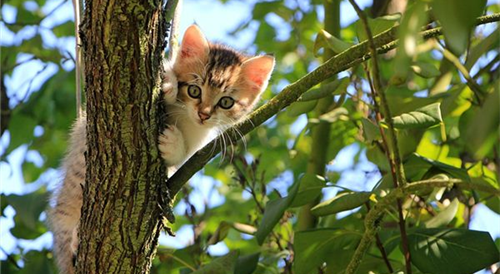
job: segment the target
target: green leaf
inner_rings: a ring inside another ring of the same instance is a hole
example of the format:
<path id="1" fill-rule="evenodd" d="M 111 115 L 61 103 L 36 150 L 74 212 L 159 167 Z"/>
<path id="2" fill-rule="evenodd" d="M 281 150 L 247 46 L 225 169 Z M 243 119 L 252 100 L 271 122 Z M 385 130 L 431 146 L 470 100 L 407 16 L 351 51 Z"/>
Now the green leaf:
<path id="1" fill-rule="evenodd" d="M 299 177 L 299 183 L 298 181 L 299 187 L 298 192 L 291 205 L 290 206 L 291 208 L 295 207 L 299 207 L 311 202 L 315 200 L 321 193 L 322 189 L 326 186 L 326 182 L 324 178 L 318 175 L 314 174 L 306 173 Z"/>
<path id="2" fill-rule="evenodd" d="M 0 216 L 4 217 L 4 214 L 3 213 L 6 207 L 9 205 L 6 199 L 6 195 L 4 194 L 0 194 Z"/>
<path id="3" fill-rule="evenodd" d="M 343 107 L 339 107 L 332 110 L 326 113 L 321 115 L 318 119 L 312 119 L 308 120 L 312 123 L 313 123 L 317 120 L 326 122 L 331 123 L 333 123 L 339 120 L 348 121 L 349 119 L 349 113 L 347 109 Z"/>
<path id="4" fill-rule="evenodd" d="M 399 129 L 420 128 L 427 128 L 438 124 L 442 122 L 440 107 L 440 103 L 435 103 L 430 105 L 417 109 L 408 113 L 404 113 L 398 116 L 393 117 L 393 121 L 394 127 Z"/>
<path id="5" fill-rule="evenodd" d="M 314 43 L 313 51 L 316 57 L 318 53 L 318 51 L 322 48 L 327 48 L 331 49 L 334 53 L 335 54 L 337 54 L 344 51 L 353 45 L 351 45 L 351 44 L 343 41 L 337 38 L 326 31 L 325 30 L 321 30 L 318 34 Z"/>
<path id="6" fill-rule="evenodd" d="M 225 239 L 227 236 L 231 227 L 231 224 L 225 221 L 221 221 L 217 229 L 207 242 L 207 245 L 213 245 Z"/>
<path id="7" fill-rule="evenodd" d="M 350 83 L 349 77 L 343 77 L 343 78 L 335 80 L 326 84 L 322 85 L 318 88 L 312 89 L 301 95 L 298 101 L 310 101 L 320 99 L 330 95 L 339 95 L 345 93 L 347 87 Z"/>
<path id="8" fill-rule="evenodd" d="M 429 63 L 423 62 L 415 62 L 411 67 L 414 73 L 424 78 L 434 78 L 440 75 L 442 73 L 435 66 Z"/>
<path id="9" fill-rule="evenodd" d="M 44 250 L 41 252 L 32 250 L 25 254 L 23 259 L 26 265 L 17 273 L 22 274 L 31 274 L 35 273 L 40 274 L 46 274 L 57 273 L 50 261 L 51 254 L 48 251 Z"/>
<path id="10" fill-rule="evenodd" d="M 66 22 L 54 27 L 52 30 L 52 31 L 56 37 L 62 37 L 75 36 L 75 23 L 72 21 L 70 20 Z"/>
<path id="11" fill-rule="evenodd" d="M 261 2 L 257 3 L 254 5 L 252 14 L 253 19 L 264 19 L 265 16 L 269 13 L 273 11 L 281 5 L 282 5 L 282 1 L 267 1 L 265 2 Z"/>
<path id="12" fill-rule="evenodd" d="M 334 214 L 344 211 L 353 209 L 358 207 L 362 205 L 367 201 L 368 201 L 371 195 L 371 192 L 346 192 L 339 194 L 333 198 L 323 202 L 317 205 L 311 209 L 311 213 L 316 216 L 322 216 Z"/>
<path id="13" fill-rule="evenodd" d="M 316 100 L 312 100 L 314 101 L 295 102 L 290 105 L 287 109 L 286 112 L 289 117 L 296 117 L 302 114 L 307 113 L 313 110 L 315 107 L 318 101 Z"/>
<path id="14" fill-rule="evenodd" d="M 494 30 L 489 36 L 485 38 L 480 40 L 478 44 L 471 48 L 469 52 L 464 66 L 465 66 L 467 70 L 470 70 L 472 67 L 480 57 L 485 55 L 488 51 L 494 49 L 498 49 L 500 42 L 500 29 L 498 28 Z"/>
<path id="15" fill-rule="evenodd" d="M 240 256 L 237 261 L 234 274 L 250 274 L 254 273 L 254 272 L 257 267 L 259 261 L 260 253 L 261 252 L 259 252 L 244 256 Z"/>
<path id="16" fill-rule="evenodd" d="M 37 9 L 33 11 L 27 11 L 24 7 L 20 7 L 17 9 L 16 22 L 20 22 L 25 25 L 38 25 L 43 18 L 43 14 L 40 9 Z"/>
<path id="17" fill-rule="evenodd" d="M 425 273 L 438 274 L 470 274 L 485 268 L 499 261 L 500 255 L 489 233 L 485 232 L 461 229 L 443 229 L 439 228 L 425 229 L 417 229 L 409 230 L 408 239 L 412 263 L 421 271 Z"/>
<path id="18" fill-rule="evenodd" d="M 498 214 L 500 214 L 500 197 L 496 196 L 491 197 L 491 196 L 486 200 L 482 202 L 489 208 L 489 209 Z"/>
<path id="19" fill-rule="evenodd" d="M 19 111 L 14 111 L 13 116 L 12 114 L 8 129 L 10 133 L 10 142 L 6 153 L 9 153 L 21 145 L 27 143 L 33 139 L 34 135 L 33 136 L 34 129 L 38 122 L 32 117 L 19 113 Z"/>
<path id="20" fill-rule="evenodd" d="M 415 154 L 410 155 L 404 165 L 404 168 L 407 173 L 407 177 L 413 181 L 420 180 L 424 174 L 432 175 L 442 173 L 448 174 L 453 178 L 461 179 L 469 183 L 471 180 L 466 170 L 464 169 L 445 164 L 441 162 L 432 160 L 414 153 Z M 433 167 L 433 174 L 429 174 L 429 170 Z M 431 175 L 426 178 L 432 177 Z"/>
<path id="21" fill-rule="evenodd" d="M 43 172 L 45 170 L 35 165 L 34 163 L 26 161 L 25 160 L 22 164 L 22 169 L 24 181 L 26 183 L 28 183 L 36 181 Z"/>
<path id="22" fill-rule="evenodd" d="M 5 197 L 8 203 L 14 208 L 16 212 L 16 216 L 19 216 L 19 220 L 29 228 L 36 229 L 38 221 L 40 215 L 46 208 L 48 201 L 49 195 L 45 188 L 41 188 L 34 192 L 28 194 L 22 195 L 11 194 Z"/>
<path id="23" fill-rule="evenodd" d="M 294 240 L 294 248 L 295 260 L 293 265 L 295 274 L 309 274 L 313 270 L 321 266 L 326 261 L 333 256 L 336 258 L 342 258 L 342 254 L 347 255 L 345 260 L 337 260 L 336 264 L 340 264 L 344 263 L 344 265 L 334 265 L 330 262 L 328 269 L 334 270 L 326 273 L 340 273 L 340 271 L 334 271 L 339 269 L 345 269 L 347 263 L 360 238 L 360 235 L 356 233 L 343 230 L 327 228 L 329 229 L 319 229 L 296 232 Z"/>
<path id="24" fill-rule="evenodd" d="M 368 24 L 370 28 L 372 36 L 375 36 L 389 29 L 394 26 L 399 22 L 401 18 L 400 14 L 392 14 L 394 15 L 389 15 L 375 18 L 375 19 L 368 18 Z M 362 20 L 358 20 L 355 24 L 356 31 L 358 35 L 359 41 L 360 42 L 367 40 L 367 36 L 365 30 Z"/>
<path id="25" fill-rule="evenodd" d="M 15 226 L 10 229 L 10 233 L 15 237 L 19 239 L 25 239 L 32 240 L 36 239 L 46 232 L 47 232 L 47 229 L 46 225 L 42 222 L 37 220 L 35 226 L 36 227 L 28 226 L 23 222 L 21 217 L 17 214 L 14 218 Z"/>
<path id="26" fill-rule="evenodd" d="M 18 48 L 18 52 L 21 52 L 36 55 L 34 56 L 42 61 L 47 62 L 59 63 L 62 57 L 60 53 L 57 49 L 48 49 L 43 46 L 43 40 L 40 34 L 38 34 L 33 37 L 29 39 L 23 40 L 22 44 Z"/>
<path id="27" fill-rule="evenodd" d="M 420 33 L 422 27 L 427 20 L 426 2 L 421 1 L 415 1 L 412 5 L 408 7 L 407 11 L 404 13 L 401 25 L 399 28 L 399 43 L 394 64 L 394 71 L 397 77 L 405 79 L 409 71 L 411 60 L 417 53 L 417 46 L 421 39 L 422 39 Z"/>
<path id="28" fill-rule="evenodd" d="M 459 202 L 457 198 L 455 198 L 445 209 L 435 216 L 426 222 L 425 225 L 426 228 L 435 228 L 448 225 L 454 218 L 458 210 Z"/>
<path id="29" fill-rule="evenodd" d="M 363 126 L 363 135 L 365 139 L 366 142 L 370 143 L 374 141 L 379 140 L 381 139 L 381 135 L 379 127 L 374 123 L 372 121 L 362 117 L 361 122 Z"/>
<path id="30" fill-rule="evenodd" d="M 192 272 L 192 274 L 234 274 L 235 269 L 236 261 L 238 257 L 238 251 L 232 251 L 227 254 L 221 257 L 214 259 L 210 263 L 205 265 L 200 269 L 196 271 Z"/>
<path id="31" fill-rule="evenodd" d="M 498 102 L 500 102 L 500 87 L 498 87 L 500 81 L 496 81 L 494 85 L 495 89 L 494 92 L 489 95 L 484 102 L 483 106 L 479 108 L 471 108 L 472 113 L 469 122 L 464 126 L 460 126 L 460 131 L 468 151 L 478 160 L 482 160 L 485 156 L 490 154 L 493 151 L 495 144 L 498 144 L 500 117 L 500 110 Z"/>
<path id="32" fill-rule="evenodd" d="M 287 208 L 289 208 L 293 201 L 298 191 L 299 186 L 298 182 L 292 185 L 289 191 L 289 196 L 270 201 L 266 205 L 265 210 L 261 222 L 255 235 L 259 245 L 262 245 L 265 239 L 279 221 L 283 215 Z"/>
<path id="33" fill-rule="evenodd" d="M 457 56 L 462 54 L 466 49 L 472 28 L 475 26 L 476 18 L 482 14 L 488 0 L 477 0 L 473 1 L 467 0 L 435 0 L 437 1 L 432 1 L 431 6 L 435 15 L 441 24 L 447 45 Z"/>

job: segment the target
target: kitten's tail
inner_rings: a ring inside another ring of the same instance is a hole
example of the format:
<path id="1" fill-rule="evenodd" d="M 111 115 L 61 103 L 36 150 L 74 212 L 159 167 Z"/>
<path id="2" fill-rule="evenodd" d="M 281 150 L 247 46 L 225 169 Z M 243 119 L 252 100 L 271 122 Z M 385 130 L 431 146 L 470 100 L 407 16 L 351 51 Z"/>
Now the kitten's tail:
<path id="1" fill-rule="evenodd" d="M 54 244 L 53 249 L 60 274 L 74 274 L 75 256 L 74 247 L 76 244 L 77 235 L 75 235 L 76 231 L 76 227 L 72 226 L 76 224 L 68 225 L 67 219 L 61 217 L 60 208 L 56 207 L 49 212 L 50 217 L 52 225 L 52 230 L 54 239 L 53 244 Z"/>

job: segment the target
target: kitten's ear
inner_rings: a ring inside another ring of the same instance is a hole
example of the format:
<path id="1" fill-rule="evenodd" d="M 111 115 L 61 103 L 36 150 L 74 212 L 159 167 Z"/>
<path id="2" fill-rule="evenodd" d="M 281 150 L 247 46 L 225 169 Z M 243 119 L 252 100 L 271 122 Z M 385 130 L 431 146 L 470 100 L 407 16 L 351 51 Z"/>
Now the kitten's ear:
<path id="1" fill-rule="evenodd" d="M 247 83 L 250 84 L 250 89 L 259 93 L 266 89 L 267 85 L 275 64 L 275 60 L 273 56 L 265 55 L 251 58 L 243 62 L 241 75 L 245 78 Z"/>
<path id="2" fill-rule="evenodd" d="M 185 33 L 181 44 L 180 53 L 180 58 L 185 60 L 194 58 L 201 59 L 205 58 L 209 50 L 209 46 L 208 42 L 205 37 L 201 31 L 197 26 L 193 24 L 187 29 Z"/>

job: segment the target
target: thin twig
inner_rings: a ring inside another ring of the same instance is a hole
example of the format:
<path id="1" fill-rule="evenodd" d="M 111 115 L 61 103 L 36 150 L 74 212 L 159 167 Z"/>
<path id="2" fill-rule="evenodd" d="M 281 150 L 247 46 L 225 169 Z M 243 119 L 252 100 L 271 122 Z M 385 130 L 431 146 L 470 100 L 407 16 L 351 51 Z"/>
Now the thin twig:
<path id="1" fill-rule="evenodd" d="M 382 127 L 379 127 L 390 165 L 394 186 L 397 187 L 400 185 L 404 186 L 406 184 L 406 180 L 404 170 L 400 156 L 397 139 L 389 106 L 382 86 L 377 55 L 377 48 L 366 16 L 354 0 L 349 0 L 363 24 L 368 40 L 369 48 L 372 58 L 372 66 L 373 80 L 371 86 L 374 99 L 377 118 L 379 125 L 382 119 L 380 110 L 385 118 L 388 128 L 390 143 L 387 140 Z M 399 219 L 398 223 L 399 225 L 401 235 L 403 251 L 405 260 L 406 272 L 408 274 L 412 274 L 411 263 L 411 255 L 409 251 L 408 244 L 405 221 L 403 213 L 402 203 L 401 199 L 397 199 L 397 203 Z M 378 108 L 377 103 L 377 99 L 381 99 L 378 105 L 381 105 L 381 109 Z"/>

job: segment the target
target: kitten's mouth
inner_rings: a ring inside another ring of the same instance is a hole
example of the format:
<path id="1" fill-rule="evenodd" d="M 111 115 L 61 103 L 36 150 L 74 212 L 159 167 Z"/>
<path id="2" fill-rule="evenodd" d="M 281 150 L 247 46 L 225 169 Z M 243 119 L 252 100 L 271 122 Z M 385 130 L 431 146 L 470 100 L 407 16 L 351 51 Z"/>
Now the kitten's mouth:
<path id="1" fill-rule="evenodd" d="M 197 119 L 196 121 L 199 126 L 207 126 L 208 123 L 207 120 L 205 120 Z"/>

